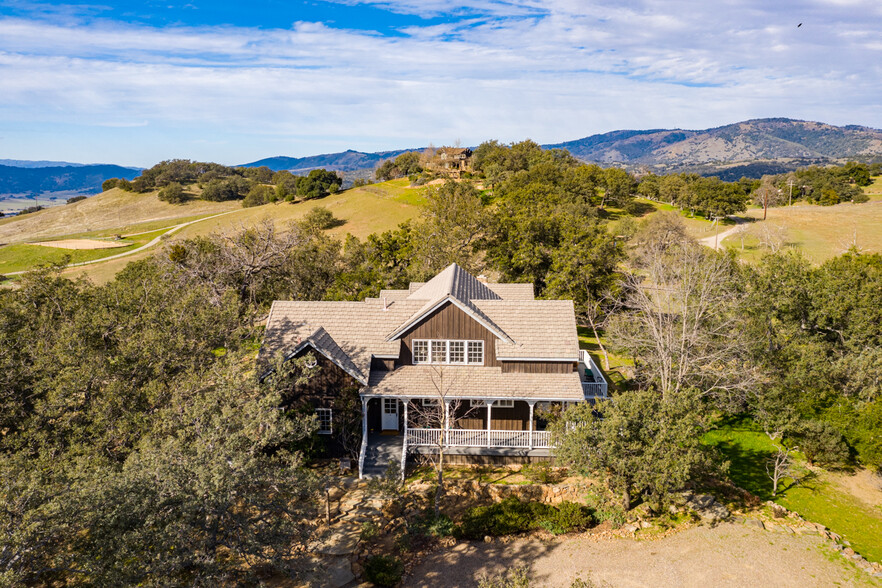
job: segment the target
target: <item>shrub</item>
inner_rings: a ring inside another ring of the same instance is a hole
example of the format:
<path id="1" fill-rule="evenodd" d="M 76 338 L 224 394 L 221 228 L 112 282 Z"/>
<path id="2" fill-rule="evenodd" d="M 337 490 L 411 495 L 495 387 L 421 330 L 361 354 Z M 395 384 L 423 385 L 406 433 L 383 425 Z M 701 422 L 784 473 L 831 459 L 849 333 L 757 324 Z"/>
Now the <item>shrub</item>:
<path id="1" fill-rule="evenodd" d="M 307 226 L 321 230 L 332 228 L 341 225 L 344 221 L 335 217 L 331 211 L 324 207 L 316 206 L 311 209 L 304 217 L 302 222 Z"/>
<path id="2" fill-rule="evenodd" d="M 409 526 L 409 532 L 416 535 L 428 537 L 446 537 L 454 534 L 455 526 L 449 516 L 442 514 L 435 517 L 433 512 L 430 511 L 415 519 Z"/>
<path id="3" fill-rule="evenodd" d="M 84 195 L 80 195 L 82 196 L 77 196 L 67 199 L 66 204 L 70 204 L 84 200 L 88 197 Z"/>
<path id="4" fill-rule="evenodd" d="M 265 185 L 254 185 L 249 191 L 242 203 L 243 207 L 251 207 L 266 204 L 275 199 L 275 193 L 273 188 Z"/>
<path id="5" fill-rule="evenodd" d="M 39 206 L 28 207 L 19 211 L 19 215 L 29 214 L 30 213 L 37 212 L 44 209 L 44 208 L 45 207 L 37 205 Z"/>
<path id="6" fill-rule="evenodd" d="M 548 484 L 556 482 L 559 477 L 548 462 L 528 464 L 520 469 L 519 473 L 525 477 L 530 481 L 534 483 Z"/>
<path id="7" fill-rule="evenodd" d="M 111 178 L 106 180 L 102 184 L 102 191 L 107 191 L 114 188 L 118 186 L 119 178 Z"/>
<path id="8" fill-rule="evenodd" d="M 163 201 L 173 204 L 178 204 L 183 203 L 186 199 L 186 195 L 182 186 L 176 182 L 171 182 L 159 191 L 158 198 Z"/>
<path id="9" fill-rule="evenodd" d="M 367 580 L 379 586 L 388 587 L 396 586 L 401 581 L 404 569 L 402 562 L 397 558 L 389 556 L 372 556 L 367 559 L 365 566 L 365 576 Z"/>
<path id="10" fill-rule="evenodd" d="M 623 525 L 627 520 L 624 510 L 616 503 L 603 497 L 589 493 L 586 497 L 586 501 L 593 513 L 593 517 L 596 522 L 600 523 L 608 521 L 615 527 Z"/>
<path id="11" fill-rule="evenodd" d="M 565 502 L 557 507 L 537 502 L 522 502 L 514 498 L 508 498 L 500 502 L 489 506 L 474 507 L 465 512 L 457 534 L 465 538 L 478 539 L 487 535 L 496 536 L 521 533 L 542 527 L 556 534 L 568 532 L 576 528 L 587 526 L 594 521 L 589 509 L 573 503 Z"/>
<path id="12" fill-rule="evenodd" d="M 376 524 L 370 521 L 366 521 L 361 525 L 360 538 L 361 541 L 370 541 L 377 537 L 379 533 L 379 529 Z"/>
<path id="13" fill-rule="evenodd" d="M 794 435 L 799 448 L 805 456 L 810 466 L 817 462 L 829 464 L 840 464 L 846 462 L 849 456 L 848 448 L 841 433 L 830 422 L 807 420 L 800 423 Z"/>

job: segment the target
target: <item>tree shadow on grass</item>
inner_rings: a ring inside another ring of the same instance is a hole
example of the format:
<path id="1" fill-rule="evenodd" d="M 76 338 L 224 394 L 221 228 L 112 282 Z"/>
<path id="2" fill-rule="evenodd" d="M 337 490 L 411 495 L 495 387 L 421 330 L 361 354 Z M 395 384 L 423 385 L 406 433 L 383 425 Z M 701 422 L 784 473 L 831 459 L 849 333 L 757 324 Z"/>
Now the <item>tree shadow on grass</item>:
<path id="1" fill-rule="evenodd" d="M 728 441 L 721 441 L 715 445 L 730 463 L 729 476 L 733 483 L 759 497 L 764 500 L 772 500 L 772 484 L 765 467 L 767 461 L 772 456 L 771 452 L 746 448 L 736 443 Z"/>

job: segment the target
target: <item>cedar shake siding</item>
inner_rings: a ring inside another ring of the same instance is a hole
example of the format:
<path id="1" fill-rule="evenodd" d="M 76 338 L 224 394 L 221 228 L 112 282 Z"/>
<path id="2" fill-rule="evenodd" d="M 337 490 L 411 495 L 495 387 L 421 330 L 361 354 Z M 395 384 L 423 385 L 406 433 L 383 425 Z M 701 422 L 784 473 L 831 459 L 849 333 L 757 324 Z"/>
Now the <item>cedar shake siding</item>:
<path id="1" fill-rule="evenodd" d="M 448 302 L 427 318 L 419 323 L 402 337 L 401 352 L 395 367 L 412 364 L 412 340 L 417 339 L 484 340 L 484 367 L 495 367 L 500 365 L 496 358 L 496 336 L 491 333 L 484 327 L 453 304 Z"/>

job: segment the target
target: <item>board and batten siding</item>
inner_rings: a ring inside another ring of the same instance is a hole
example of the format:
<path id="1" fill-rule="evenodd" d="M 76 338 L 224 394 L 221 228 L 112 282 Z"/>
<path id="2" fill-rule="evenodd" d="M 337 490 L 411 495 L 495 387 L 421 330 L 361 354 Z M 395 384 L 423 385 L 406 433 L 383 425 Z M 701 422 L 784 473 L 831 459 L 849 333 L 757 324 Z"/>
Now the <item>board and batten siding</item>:
<path id="1" fill-rule="evenodd" d="M 402 337 L 402 346 L 397 366 L 412 364 L 412 340 L 417 339 L 484 340 L 484 367 L 496 367 L 500 365 L 496 358 L 496 352 L 495 348 L 496 336 L 452 303 L 448 302 L 438 310 L 415 326 Z"/>
<path id="2" fill-rule="evenodd" d="M 529 361 L 503 361 L 501 364 L 503 373 L 570 373 L 577 370 L 577 366 L 576 362 L 557 362 L 547 361 L 543 362 Z"/>

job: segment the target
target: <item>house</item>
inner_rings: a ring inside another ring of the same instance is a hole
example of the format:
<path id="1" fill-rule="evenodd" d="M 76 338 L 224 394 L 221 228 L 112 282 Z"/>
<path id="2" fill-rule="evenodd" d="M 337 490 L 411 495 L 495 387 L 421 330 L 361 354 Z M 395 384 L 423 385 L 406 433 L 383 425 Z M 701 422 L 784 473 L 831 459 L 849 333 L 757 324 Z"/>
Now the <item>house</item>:
<path id="1" fill-rule="evenodd" d="M 432 170 L 445 175 L 457 178 L 461 177 L 463 172 L 467 172 L 471 171 L 471 157 L 473 152 L 469 148 L 449 147 L 442 147 L 437 149 L 427 163 L 427 167 Z"/>
<path id="2" fill-rule="evenodd" d="M 317 412 L 321 433 L 334 434 L 336 401 L 344 391 L 360 399 L 361 434 L 359 476 L 384 469 L 383 457 L 396 457 L 403 466 L 408 458 L 437 452 L 439 440 L 444 443 L 445 454 L 458 461 L 528 461 L 551 456 L 551 434 L 545 430 L 542 414 L 554 407 L 607 397 L 607 383 L 588 354 L 579 350 L 573 301 L 535 299 L 532 284 L 487 283 L 453 264 L 426 283 L 412 283 L 407 290 L 382 290 L 379 296 L 359 302 L 277 301 L 272 305 L 261 354 L 265 358 L 282 352 L 287 359 L 311 353 L 320 367 L 317 375 L 296 391 Z M 414 418 L 434 409 L 450 417 L 437 419 L 436 424 Z"/>

